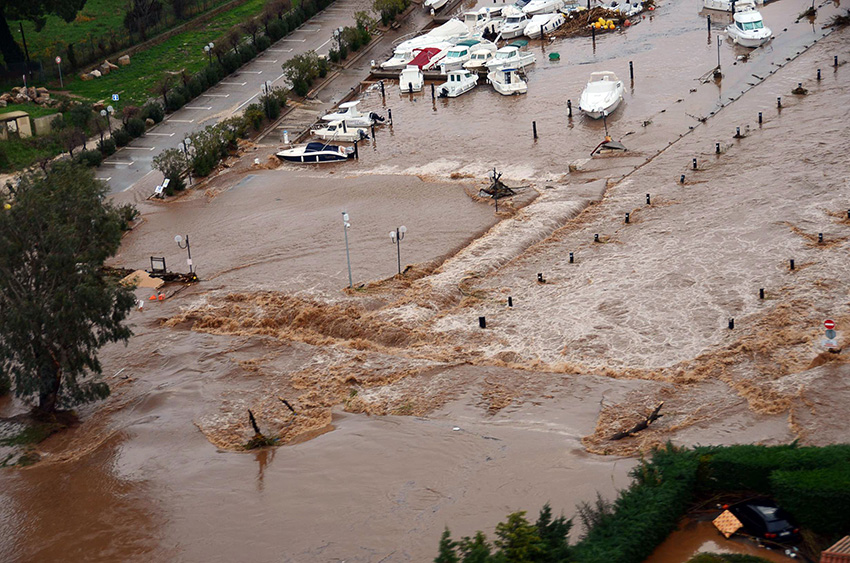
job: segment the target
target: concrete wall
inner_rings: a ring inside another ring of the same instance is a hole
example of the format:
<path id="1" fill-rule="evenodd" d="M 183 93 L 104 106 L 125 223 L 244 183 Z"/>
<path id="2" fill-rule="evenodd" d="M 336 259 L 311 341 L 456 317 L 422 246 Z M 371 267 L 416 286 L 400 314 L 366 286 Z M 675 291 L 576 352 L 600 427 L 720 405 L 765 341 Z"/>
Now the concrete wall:
<path id="1" fill-rule="evenodd" d="M 54 114 L 37 118 L 32 118 L 34 133 L 36 136 L 40 136 L 48 134 L 53 130 L 51 124 L 54 119 L 63 115 L 60 113 Z"/>

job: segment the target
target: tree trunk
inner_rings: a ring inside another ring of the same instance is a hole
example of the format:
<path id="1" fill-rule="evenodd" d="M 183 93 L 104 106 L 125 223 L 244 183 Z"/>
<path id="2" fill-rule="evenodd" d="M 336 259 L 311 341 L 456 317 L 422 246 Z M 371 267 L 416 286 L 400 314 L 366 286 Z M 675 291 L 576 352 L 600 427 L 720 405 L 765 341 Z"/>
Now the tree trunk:
<path id="1" fill-rule="evenodd" d="M 14 63 L 20 63 L 25 61 L 24 54 L 12 35 L 8 25 L 8 23 L 4 14 L 0 14 L 0 49 L 7 65 Z"/>
<path id="2" fill-rule="evenodd" d="M 44 385 L 39 393 L 39 403 L 37 408 L 40 414 L 48 415 L 55 412 L 61 380 L 61 373 L 57 368 L 53 370 L 42 369 L 40 376 L 44 381 Z"/>

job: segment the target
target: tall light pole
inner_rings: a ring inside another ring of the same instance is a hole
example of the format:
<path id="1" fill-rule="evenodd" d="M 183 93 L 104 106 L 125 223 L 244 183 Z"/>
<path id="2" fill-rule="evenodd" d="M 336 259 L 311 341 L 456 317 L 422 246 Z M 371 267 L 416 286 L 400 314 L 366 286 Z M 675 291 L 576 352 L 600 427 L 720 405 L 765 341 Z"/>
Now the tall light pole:
<path id="1" fill-rule="evenodd" d="M 214 43 L 210 41 L 210 43 L 204 46 L 203 50 L 208 54 L 209 62 L 209 66 L 212 66 L 212 51 L 214 47 Z"/>
<path id="2" fill-rule="evenodd" d="M 349 245 L 348 239 L 347 232 L 350 227 L 349 216 L 344 210 L 342 213 L 345 241 L 349 283 L 349 288 L 353 287 L 351 268 L 350 260 Z"/>
<path id="3" fill-rule="evenodd" d="M 105 109 L 101 110 L 100 115 L 105 118 L 107 123 L 110 136 L 112 135 L 111 126 L 111 121 L 110 117 L 114 112 L 114 108 L 110 105 Z"/>
<path id="4" fill-rule="evenodd" d="M 191 167 L 189 164 L 188 147 L 192 145 L 191 138 L 187 136 L 181 142 L 182 147 L 184 152 L 184 155 L 186 159 L 187 167 L 187 173 L 189 181 L 189 185 L 192 185 Z"/>
<path id="5" fill-rule="evenodd" d="M 183 243 L 183 238 L 179 235 L 175 235 L 174 239 L 177 244 L 179 248 L 187 250 L 188 257 L 187 258 L 187 263 L 189 267 L 189 272 L 194 278 L 194 270 L 191 255 L 190 243 L 188 234 L 185 238 L 185 246 Z"/>
<path id="6" fill-rule="evenodd" d="M 397 247 L 398 270 L 398 274 L 401 275 L 400 245 L 401 241 L 402 241 L 407 230 L 405 226 L 401 226 L 392 231 L 390 231 L 389 235 L 391 240 Z"/>

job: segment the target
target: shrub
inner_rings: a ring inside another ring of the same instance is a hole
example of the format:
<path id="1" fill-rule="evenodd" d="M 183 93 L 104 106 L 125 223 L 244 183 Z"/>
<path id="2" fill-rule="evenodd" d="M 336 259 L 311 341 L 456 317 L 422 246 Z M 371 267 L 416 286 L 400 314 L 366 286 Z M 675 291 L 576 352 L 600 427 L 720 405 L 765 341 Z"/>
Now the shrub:
<path id="1" fill-rule="evenodd" d="M 257 56 L 257 51 L 254 46 L 249 44 L 243 47 L 240 51 L 240 55 L 242 63 L 244 64 L 250 61 Z"/>
<path id="2" fill-rule="evenodd" d="M 188 86 L 189 93 L 192 98 L 199 96 L 202 92 L 206 90 L 206 85 L 202 83 L 199 76 L 195 76 L 189 81 Z"/>
<path id="3" fill-rule="evenodd" d="M 277 41 L 286 35 L 287 30 L 285 23 L 279 20 L 275 20 L 269 24 L 268 28 L 270 37 L 272 41 Z"/>
<path id="4" fill-rule="evenodd" d="M 134 138 L 144 135 L 146 127 L 145 128 L 145 123 L 142 119 L 138 117 L 134 117 L 128 121 L 125 127 L 128 133 Z"/>
<path id="5" fill-rule="evenodd" d="M 778 504 L 794 516 L 798 523 L 820 534 L 831 535 L 843 534 L 850 530 L 850 468 L 845 464 L 824 468 L 808 470 L 788 471 L 773 471 L 770 478 L 771 487 Z"/>
<path id="6" fill-rule="evenodd" d="M 285 76 L 292 86 L 293 90 L 300 96 L 304 96 L 308 93 L 313 82 L 319 73 L 319 59 L 315 52 L 311 50 L 304 54 L 293 57 L 281 66 Z"/>
<path id="7" fill-rule="evenodd" d="M 152 119 L 156 123 L 160 123 L 164 119 L 165 113 L 161 105 L 157 102 L 149 102 L 143 106 L 141 114 L 141 119 Z"/>
<path id="8" fill-rule="evenodd" d="M 279 116 L 281 107 L 278 98 L 272 93 L 260 97 L 260 101 L 265 117 L 271 121 L 276 120 Z"/>
<path id="9" fill-rule="evenodd" d="M 104 156 L 110 156 L 116 152 L 116 144 L 114 140 L 110 138 L 107 138 L 102 141 L 98 142 L 98 148 Z"/>
<path id="10" fill-rule="evenodd" d="M 318 57 L 318 77 L 323 78 L 327 75 L 329 68 L 329 63 L 327 58 L 323 57 Z"/>
<path id="11" fill-rule="evenodd" d="M 123 128 L 119 129 L 113 131 L 112 138 L 117 146 L 118 147 L 122 147 L 127 145 L 132 139 L 131 135 Z"/>
<path id="12" fill-rule="evenodd" d="M 98 150 L 85 150 L 79 153 L 79 158 L 82 163 L 89 167 L 96 167 L 100 165 L 103 160 L 103 154 Z"/>
<path id="13" fill-rule="evenodd" d="M 0 373 L 0 396 L 4 396 L 10 393 L 11 389 L 11 381 L 8 375 L 4 372 Z"/>
<path id="14" fill-rule="evenodd" d="M 127 203 L 118 207 L 117 209 L 121 217 L 121 229 L 124 231 L 129 230 L 129 224 L 135 220 L 140 214 L 137 208 L 132 203 Z"/>
<path id="15" fill-rule="evenodd" d="M 223 62 L 227 74 L 230 74 L 234 72 L 241 66 L 242 62 L 240 56 L 234 52 L 230 52 L 224 57 Z"/>
<path id="16" fill-rule="evenodd" d="M 261 105 L 256 103 L 250 105 L 245 108 L 244 115 L 255 131 L 259 131 L 263 122 L 265 114 Z"/>
<path id="17" fill-rule="evenodd" d="M 223 77 L 223 69 L 219 64 L 215 64 L 207 67 L 203 72 L 206 78 L 207 88 L 211 87 L 219 82 Z"/>
<path id="18" fill-rule="evenodd" d="M 168 99 L 168 111 L 173 112 L 179 110 L 185 103 L 185 97 L 178 91 L 174 91 L 176 92 L 172 92 Z"/>
<path id="19" fill-rule="evenodd" d="M 340 54 L 338 50 L 334 49 L 330 49 L 328 55 L 329 60 L 334 63 L 339 63 L 340 61 Z"/>
<path id="20" fill-rule="evenodd" d="M 271 41 L 269 37 L 263 35 L 257 38 L 257 49 L 261 52 L 267 50 L 271 45 Z"/>
<path id="21" fill-rule="evenodd" d="M 347 58 L 348 54 L 348 49 L 347 47 L 344 43 L 340 45 L 339 53 L 340 59 L 344 59 Z"/>
<path id="22" fill-rule="evenodd" d="M 187 163 L 183 151 L 175 148 L 171 148 L 163 151 L 153 159 L 153 168 L 162 172 L 165 178 L 169 179 L 169 184 L 165 191 L 167 196 L 173 195 L 174 191 L 181 191 L 186 188 L 181 176 L 187 168 Z"/>

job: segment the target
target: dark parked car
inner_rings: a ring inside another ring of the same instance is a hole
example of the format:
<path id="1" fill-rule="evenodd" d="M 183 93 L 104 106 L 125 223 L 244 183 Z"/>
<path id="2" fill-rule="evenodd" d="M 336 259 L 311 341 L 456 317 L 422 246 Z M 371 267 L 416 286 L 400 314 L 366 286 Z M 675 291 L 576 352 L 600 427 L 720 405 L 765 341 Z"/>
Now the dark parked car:
<path id="1" fill-rule="evenodd" d="M 792 523 L 790 516 L 773 501 L 768 499 L 758 499 L 739 503 L 728 508 L 734 514 L 743 525 L 745 532 L 753 536 L 779 542 L 787 542 L 799 540 L 799 528 Z"/>

